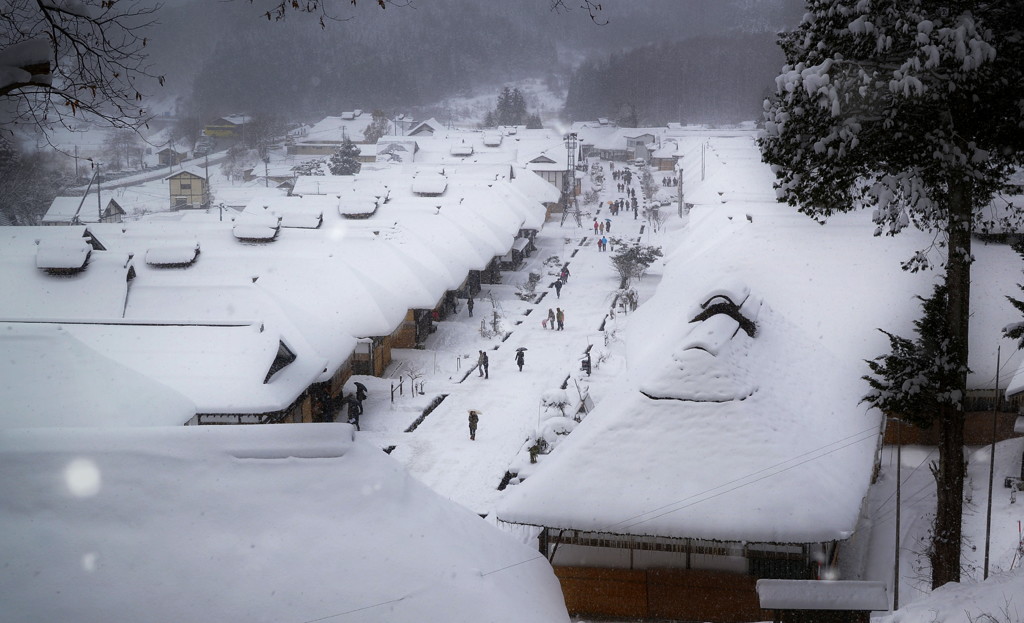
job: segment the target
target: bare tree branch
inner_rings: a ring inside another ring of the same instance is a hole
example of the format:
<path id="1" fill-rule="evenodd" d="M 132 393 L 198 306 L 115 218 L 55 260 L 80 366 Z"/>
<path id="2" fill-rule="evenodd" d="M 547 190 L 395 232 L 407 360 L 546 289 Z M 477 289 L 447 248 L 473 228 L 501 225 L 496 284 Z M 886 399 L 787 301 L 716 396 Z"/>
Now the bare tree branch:
<path id="1" fill-rule="evenodd" d="M 13 80 L 0 80 L 0 101 L 3 127 L 10 132 L 17 125 L 36 126 L 48 138 L 56 125 L 73 128 L 76 120 L 97 121 L 115 128 L 136 129 L 147 121 L 143 91 L 150 79 L 162 85 L 165 78 L 152 74 L 147 63 L 145 30 L 154 23 L 154 15 L 161 5 L 144 5 L 132 0 L 6 0 L 5 9 L 0 18 L 0 69 L 22 69 L 28 74 L 9 73 L 0 75 L 16 76 Z M 32 63 L 29 67 L 17 62 L 25 49 L 37 51 L 41 42 L 48 43 L 49 58 L 40 59 L 38 52 L 29 57 Z"/>
<path id="2" fill-rule="evenodd" d="M 588 12 L 590 18 L 595 24 L 602 25 L 608 24 L 608 20 L 599 21 L 599 15 L 603 8 L 601 3 L 593 0 L 580 0 L 581 3 L 579 8 L 584 9 Z M 567 5 L 565 0 L 551 0 L 551 11 L 559 12 L 571 10 Z"/>

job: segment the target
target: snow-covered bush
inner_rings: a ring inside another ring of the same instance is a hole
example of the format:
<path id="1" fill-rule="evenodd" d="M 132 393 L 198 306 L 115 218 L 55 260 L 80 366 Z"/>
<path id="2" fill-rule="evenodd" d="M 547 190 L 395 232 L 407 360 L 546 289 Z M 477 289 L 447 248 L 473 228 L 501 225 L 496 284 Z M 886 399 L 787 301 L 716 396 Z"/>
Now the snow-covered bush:
<path id="1" fill-rule="evenodd" d="M 530 272 L 527 281 L 518 283 L 516 286 L 516 296 L 521 300 L 530 302 L 536 297 L 536 288 L 541 278 L 540 274 L 536 273 Z"/>
<path id="2" fill-rule="evenodd" d="M 570 406 L 571 402 L 568 393 L 563 389 L 547 390 L 542 396 L 541 403 L 546 417 L 566 417 L 566 409 Z"/>

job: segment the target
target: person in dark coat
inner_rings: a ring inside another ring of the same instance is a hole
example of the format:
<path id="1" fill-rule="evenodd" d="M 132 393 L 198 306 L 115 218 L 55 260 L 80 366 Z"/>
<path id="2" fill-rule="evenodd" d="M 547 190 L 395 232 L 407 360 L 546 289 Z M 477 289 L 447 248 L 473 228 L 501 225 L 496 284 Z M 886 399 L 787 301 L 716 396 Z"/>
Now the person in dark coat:
<path id="1" fill-rule="evenodd" d="M 559 279 L 554 282 L 554 287 L 556 291 L 556 298 L 560 298 L 560 292 L 562 288 L 562 281 Z"/>
<path id="2" fill-rule="evenodd" d="M 469 297 L 467 301 L 468 316 L 471 317 L 473 316 L 474 300 L 472 297 Z"/>
<path id="3" fill-rule="evenodd" d="M 363 412 L 363 402 L 366 398 L 368 393 L 366 386 L 361 383 L 357 382 L 355 384 L 356 389 L 355 398 L 357 402 L 360 416 Z"/>
<path id="4" fill-rule="evenodd" d="M 523 366 L 525 362 L 525 356 L 523 350 L 518 350 L 515 356 L 515 360 L 520 372 L 522 371 Z"/>
<path id="5" fill-rule="evenodd" d="M 475 441 L 475 436 L 479 419 L 479 412 L 475 410 L 469 410 L 468 423 L 469 427 L 470 439 Z"/>
<path id="6" fill-rule="evenodd" d="M 350 399 L 348 409 L 348 418 L 349 423 L 354 425 L 357 431 L 360 431 L 359 420 L 361 411 L 357 400 L 353 399 Z"/>
<path id="7" fill-rule="evenodd" d="M 556 327 L 556 314 L 553 310 L 549 308 L 546 321 L 547 321 L 547 326 L 554 330 Z"/>

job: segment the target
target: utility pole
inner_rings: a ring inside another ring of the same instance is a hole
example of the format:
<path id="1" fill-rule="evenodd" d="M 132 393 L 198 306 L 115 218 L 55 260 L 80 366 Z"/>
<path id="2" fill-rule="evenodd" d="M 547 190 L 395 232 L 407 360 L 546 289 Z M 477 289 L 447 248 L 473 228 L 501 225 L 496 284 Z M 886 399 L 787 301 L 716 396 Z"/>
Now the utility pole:
<path id="1" fill-rule="evenodd" d="M 566 135 L 564 142 L 567 149 L 567 169 L 563 177 L 562 200 L 563 213 L 561 223 L 563 226 L 566 219 L 571 213 L 578 227 L 582 227 L 581 218 L 577 199 L 575 193 L 575 170 L 577 142 L 577 137 L 576 133 L 571 133 Z"/>
<path id="2" fill-rule="evenodd" d="M 706 170 L 705 163 L 706 141 L 701 144 L 701 180 L 704 181 L 705 177 L 705 172 Z"/>
<path id="3" fill-rule="evenodd" d="M 210 202 L 210 194 L 209 171 L 208 153 L 204 161 L 205 183 L 204 193 L 201 199 L 202 203 L 200 207 L 204 208 L 208 206 Z M 243 126 L 243 132 L 244 130 L 244 124 Z"/>
<path id="4" fill-rule="evenodd" d="M 683 207 L 684 203 L 683 188 L 683 168 L 682 159 L 681 156 L 675 168 L 675 173 L 678 175 L 677 186 L 678 214 L 680 218 L 683 216 Z"/>
<path id="5" fill-rule="evenodd" d="M 103 213 L 102 215 L 100 176 L 100 163 L 95 160 L 96 172 L 97 196 L 98 222 L 102 222 Z"/>
<path id="6" fill-rule="evenodd" d="M 992 425 L 992 433 L 990 457 L 990 466 L 988 484 L 988 498 L 986 520 L 986 524 L 983 579 L 987 579 L 989 575 L 990 545 L 993 488 L 997 426 L 997 420 L 1001 398 L 999 386 L 1001 348 L 1001 344 L 997 349 L 996 389 L 996 399 L 993 406 Z"/>
<path id="7" fill-rule="evenodd" d="M 895 552 L 894 574 L 893 597 L 893 611 L 898 610 L 899 606 L 900 555 L 901 506 L 901 452 L 902 444 L 901 440 L 902 422 L 897 420 L 897 460 L 896 505 L 896 511 Z"/>

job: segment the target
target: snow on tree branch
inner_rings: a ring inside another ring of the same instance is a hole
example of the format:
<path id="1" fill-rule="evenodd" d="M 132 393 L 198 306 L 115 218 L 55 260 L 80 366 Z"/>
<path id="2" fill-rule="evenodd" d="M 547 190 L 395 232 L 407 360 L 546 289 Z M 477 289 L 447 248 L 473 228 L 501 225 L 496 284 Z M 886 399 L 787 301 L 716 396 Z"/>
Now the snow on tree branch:
<path id="1" fill-rule="evenodd" d="M 70 127 L 74 119 L 99 120 L 115 128 L 136 128 L 148 119 L 143 104 L 143 90 L 153 82 L 163 84 L 163 77 L 151 74 L 147 63 L 145 30 L 151 25 L 159 5 L 150 6 L 134 2 L 102 0 L 7 0 L 0 22 L 0 98 L 8 102 L 2 124 L 35 126 L 47 133 L 55 123 Z"/>

